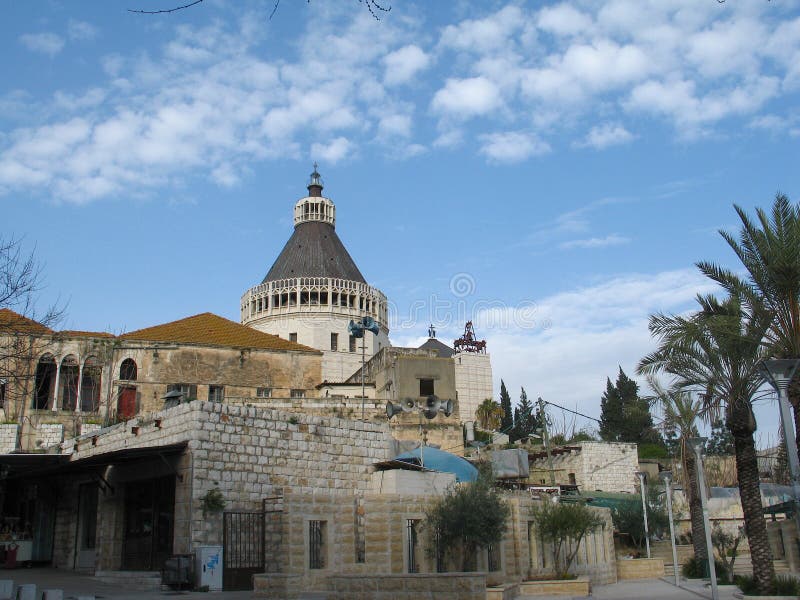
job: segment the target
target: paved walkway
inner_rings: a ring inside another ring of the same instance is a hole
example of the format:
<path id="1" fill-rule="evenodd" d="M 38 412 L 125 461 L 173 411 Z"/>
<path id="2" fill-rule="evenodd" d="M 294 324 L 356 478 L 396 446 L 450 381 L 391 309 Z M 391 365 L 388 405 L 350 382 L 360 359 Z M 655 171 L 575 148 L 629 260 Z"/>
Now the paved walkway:
<path id="1" fill-rule="evenodd" d="M 220 592 L 158 591 L 149 592 L 122 589 L 118 586 L 102 583 L 87 575 L 77 574 L 71 571 L 48 568 L 39 568 L 0 571 L 0 579 L 12 579 L 16 585 L 33 583 L 37 585 L 37 599 L 41 597 L 42 589 L 61 589 L 64 593 L 64 600 L 81 596 L 93 596 L 98 600 L 112 599 L 117 600 L 142 600 L 163 599 L 167 597 L 181 597 L 187 600 L 243 600 L 252 598 L 252 592 Z M 698 598 L 711 598 L 710 590 L 702 580 L 683 580 L 679 589 L 671 578 L 625 581 L 611 585 L 593 586 L 591 600 L 698 600 Z M 720 600 L 735 600 L 736 586 L 720 586 Z M 519 598 L 519 600 L 570 600 L 569 596 L 533 596 Z"/>
<path id="2" fill-rule="evenodd" d="M 114 585 L 100 582 L 91 576 L 78 574 L 72 571 L 49 568 L 20 568 L 12 570 L 0 570 L 0 579 L 8 579 L 13 580 L 15 585 L 28 584 L 37 584 L 36 599 L 40 599 L 42 590 L 51 589 L 58 589 L 63 591 L 64 600 L 81 596 L 94 596 L 97 600 L 105 599 L 126 600 L 163 599 L 167 597 L 181 597 L 187 600 L 243 600 L 252 598 L 252 592 L 225 592 L 153 591 L 140 591 L 124 589 Z"/>
<path id="3" fill-rule="evenodd" d="M 599 586 L 593 586 L 592 595 L 588 597 L 573 597 L 572 600 L 583 600 L 587 598 L 591 600 L 696 600 L 700 598 L 712 599 L 710 589 L 703 580 L 681 580 L 681 587 L 675 587 L 673 578 L 665 579 L 634 580 L 622 581 L 616 584 Z M 734 594 L 739 589 L 734 586 L 719 586 L 719 600 L 735 600 Z M 521 596 L 517 600 L 570 600 L 568 596 Z"/>

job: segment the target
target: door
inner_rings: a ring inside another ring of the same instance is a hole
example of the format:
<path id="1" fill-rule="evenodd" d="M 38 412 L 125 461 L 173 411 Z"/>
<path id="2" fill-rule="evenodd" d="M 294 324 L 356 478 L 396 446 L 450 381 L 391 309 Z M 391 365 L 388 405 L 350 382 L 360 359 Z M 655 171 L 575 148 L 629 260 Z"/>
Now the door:
<path id="1" fill-rule="evenodd" d="M 98 501 L 98 488 L 95 483 L 84 484 L 79 487 L 79 500 L 77 538 L 76 569 L 94 571 L 96 552 L 96 532 Z"/>
<path id="2" fill-rule="evenodd" d="M 128 483 L 125 488 L 125 518 L 122 565 L 122 570 L 160 570 L 172 553 L 175 487 L 175 476 L 169 476 L 153 479 Z"/>
<path id="3" fill-rule="evenodd" d="M 253 574 L 263 573 L 265 569 L 264 534 L 265 512 L 223 512 L 223 590 L 228 591 L 253 589 Z"/>
<path id="4" fill-rule="evenodd" d="M 117 412 L 118 418 L 122 420 L 127 420 L 132 418 L 137 414 L 136 397 L 136 387 L 124 386 L 119 388 Z"/>

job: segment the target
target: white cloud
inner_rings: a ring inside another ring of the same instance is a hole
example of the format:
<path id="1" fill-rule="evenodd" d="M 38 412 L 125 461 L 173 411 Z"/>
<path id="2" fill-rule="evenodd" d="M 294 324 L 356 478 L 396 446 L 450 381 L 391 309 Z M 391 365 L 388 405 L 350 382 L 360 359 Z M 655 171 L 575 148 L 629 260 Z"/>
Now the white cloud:
<path id="1" fill-rule="evenodd" d="M 390 114 L 382 117 L 379 122 L 378 127 L 378 133 L 380 137 L 388 138 L 395 137 L 409 137 L 412 126 L 412 120 L 409 115 L 401 114 Z"/>
<path id="2" fill-rule="evenodd" d="M 493 162 L 506 163 L 514 163 L 523 161 L 533 156 L 537 156 L 549 153 L 551 149 L 549 145 L 534 135 L 529 133 L 511 131 L 501 133 L 487 134 L 481 137 L 482 145 L 480 152 Z"/>
<path id="3" fill-rule="evenodd" d="M 592 20 L 590 16 L 577 10 L 568 4 L 564 3 L 556 6 L 543 8 L 538 14 L 537 23 L 539 28 L 550 33 L 562 36 L 575 35 L 584 32 L 588 32 L 592 25 Z"/>
<path id="4" fill-rule="evenodd" d="M 53 33 L 40 33 L 38 34 L 24 34 L 19 37 L 20 42 L 30 50 L 36 52 L 46 54 L 52 57 L 59 53 L 63 49 L 65 42 L 63 38 Z"/>
<path id="5" fill-rule="evenodd" d="M 383 60 L 386 67 L 384 78 L 384 82 L 388 85 L 396 85 L 406 83 L 421 71 L 427 68 L 430 63 L 430 57 L 416 45 L 407 45 L 387 55 Z"/>
<path id="6" fill-rule="evenodd" d="M 481 53 L 501 49 L 506 47 L 514 33 L 520 30 L 524 22 L 524 16 L 520 7 L 509 5 L 484 19 L 466 20 L 456 25 L 449 25 L 444 28 L 440 41 L 442 46 L 458 50 Z"/>
<path id="7" fill-rule="evenodd" d="M 576 248 L 587 249 L 593 249 L 628 244 L 631 240 L 626 237 L 620 236 L 616 234 L 612 234 L 601 238 L 596 237 L 584 239 L 577 239 L 564 242 L 558 245 L 562 249 L 572 249 Z"/>
<path id="8" fill-rule="evenodd" d="M 593 127 L 588 133 L 586 137 L 578 146 L 591 147 L 600 150 L 608 147 L 627 143 L 633 140 L 634 136 L 624 127 L 617 123 L 605 123 Z"/>
<path id="9" fill-rule="evenodd" d="M 430 105 L 435 112 L 458 118 L 466 118 L 483 115 L 499 108 L 501 104 L 501 97 L 497 86 L 485 77 L 476 77 L 464 79 L 447 79 L 444 88 L 437 91 Z"/>
<path id="10" fill-rule="evenodd" d="M 97 28 L 89 23 L 72 19 L 70 19 L 68 23 L 68 36 L 73 40 L 90 40 L 96 37 L 98 32 Z"/>
<path id="11" fill-rule="evenodd" d="M 353 144 L 347 139 L 343 137 L 338 137 L 324 144 L 320 143 L 312 143 L 311 152 L 312 157 L 318 157 L 323 161 L 330 164 L 334 164 L 349 156 L 353 151 Z"/>
<path id="12" fill-rule="evenodd" d="M 606 378 L 615 376 L 620 365 L 633 378 L 638 360 L 656 347 L 647 328 L 649 314 L 660 311 L 679 313 L 693 309 L 695 294 L 715 291 L 714 286 L 693 269 L 650 274 L 618 275 L 598 284 L 542 298 L 531 298 L 524 307 L 481 310 L 475 317 L 476 328 L 485 335 L 492 360 L 496 389 L 502 377 L 514 397 L 523 385 L 531 397 L 541 397 L 592 415 L 599 416 L 599 400 L 605 387 Z"/>

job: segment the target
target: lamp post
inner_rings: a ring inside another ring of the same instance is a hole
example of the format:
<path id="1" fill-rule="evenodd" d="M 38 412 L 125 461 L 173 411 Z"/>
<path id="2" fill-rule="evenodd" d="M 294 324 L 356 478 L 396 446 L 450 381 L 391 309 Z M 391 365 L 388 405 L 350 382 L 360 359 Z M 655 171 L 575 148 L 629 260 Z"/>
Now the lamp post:
<path id="1" fill-rule="evenodd" d="M 784 440 L 786 447 L 794 500 L 794 514 L 799 536 L 800 534 L 800 466 L 790 406 L 788 398 L 788 388 L 797 368 L 800 363 L 800 359 L 770 359 L 762 361 L 760 368 L 761 376 L 778 392 L 779 400 L 779 409 Z"/>
<path id="2" fill-rule="evenodd" d="M 670 532 L 670 537 L 673 559 L 673 566 L 675 582 L 676 587 L 680 587 L 679 576 L 679 568 L 677 556 L 672 505 L 672 472 L 667 470 L 659 473 L 659 477 L 664 481 Z"/>
<path id="3" fill-rule="evenodd" d="M 647 514 L 646 495 L 646 473 L 642 471 L 637 471 L 636 474 L 638 476 L 640 484 L 640 489 L 642 501 L 644 532 L 646 544 L 647 557 L 651 559 L 651 553 L 649 539 L 649 531 Z"/>
<path id="4" fill-rule="evenodd" d="M 700 495 L 702 510 L 705 533 L 705 540 L 708 558 L 710 580 L 711 584 L 712 600 L 719 600 L 714 560 L 714 554 L 711 539 L 711 529 L 709 519 L 708 503 L 705 482 L 702 454 L 707 438 L 699 437 L 695 437 L 688 440 L 689 444 L 695 455 L 697 475 L 698 481 L 697 482 Z"/>

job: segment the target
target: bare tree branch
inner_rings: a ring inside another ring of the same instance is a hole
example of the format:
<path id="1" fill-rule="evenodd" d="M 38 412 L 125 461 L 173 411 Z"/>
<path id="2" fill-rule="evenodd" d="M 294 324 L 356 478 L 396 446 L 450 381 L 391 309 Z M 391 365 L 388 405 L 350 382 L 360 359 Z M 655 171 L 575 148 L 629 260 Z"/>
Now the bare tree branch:
<path id="1" fill-rule="evenodd" d="M 153 10 L 151 11 L 139 9 L 127 9 L 129 12 L 143 14 L 157 14 L 170 13 L 185 9 L 201 3 L 204 0 L 194 0 L 194 1 L 184 5 L 168 9 Z"/>

